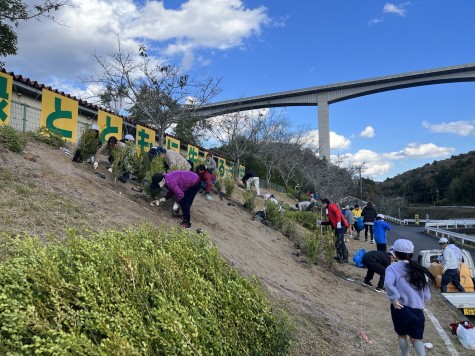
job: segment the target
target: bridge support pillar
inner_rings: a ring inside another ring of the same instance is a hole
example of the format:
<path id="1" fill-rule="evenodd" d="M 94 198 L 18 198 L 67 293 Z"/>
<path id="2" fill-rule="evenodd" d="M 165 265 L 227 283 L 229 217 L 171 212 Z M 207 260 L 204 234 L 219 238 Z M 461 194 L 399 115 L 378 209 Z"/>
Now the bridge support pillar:
<path id="1" fill-rule="evenodd" d="M 319 143 L 319 152 L 321 157 L 325 156 L 328 161 L 330 160 L 330 142 L 329 119 L 329 107 L 327 97 L 318 95 L 318 121 Z"/>

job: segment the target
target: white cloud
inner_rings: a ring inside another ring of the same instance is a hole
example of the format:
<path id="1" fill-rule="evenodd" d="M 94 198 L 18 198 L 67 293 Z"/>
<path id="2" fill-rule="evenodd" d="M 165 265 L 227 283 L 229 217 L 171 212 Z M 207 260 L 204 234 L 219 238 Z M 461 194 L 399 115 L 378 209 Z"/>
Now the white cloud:
<path id="1" fill-rule="evenodd" d="M 422 144 L 418 145 L 417 143 L 412 143 L 402 150 L 402 154 L 406 157 L 428 158 L 431 157 L 447 157 L 451 155 L 456 149 L 449 147 L 439 147 L 432 143 Z"/>
<path id="2" fill-rule="evenodd" d="M 405 2 L 407 3 L 404 3 L 397 5 L 391 3 L 387 3 L 385 4 L 383 9 L 383 13 L 387 13 L 396 14 L 400 16 L 405 16 L 406 12 L 406 11 L 405 7 L 411 3 L 409 2 Z"/>
<path id="3" fill-rule="evenodd" d="M 349 148 L 351 145 L 351 140 L 332 131 L 330 133 L 330 150 L 340 150 Z M 314 149 L 317 149 L 319 145 L 318 130 L 310 130 L 307 134 L 304 140 L 307 142 L 307 146 Z"/>
<path id="4" fill-rule="evenodd" d="M 378 153 L 371 150 L 362 149 L 353 154 L 346 154 L 349 160 L 350 161 L 357 165 L 365 164 L 362 173 L 365 177 L 370 177 L 383 178 L 393 169 L 396 161 L 407 160 L 405 161 L 432 158 L 446 158 L 455 152 L 455 149 L 450 147 L 439 147 L 432 143 L 423 144 L 411 143 L 406 147 L 399 151 L 383 153 Z"/>
<path id="5" fill-rule="evenodd" d="M 375 18 L 369 21 L 368 25 L 375 25 L 379 23 L 382 23 L 384 20 L 384 18 L 382 17 L 378 18 Z"/>
<path id="6" fill-rule="evenodd" d="M 135 2 L 131 0 L 71 0 L 75 8 L 62 8 L 54 15 L 66 26 L 61 26 L 49 20 L 23 22 L 18 29 L 19 55 L 5 58 L 7 69 L 39 81 L 49 82 L 52 73 L 59 78 L 67 79 L 83 77 L 96 71 L 97 65 L 90 54 L 95 51 L 104 55 L 115 50 L 119 34 L 123 49 L 137 52 L 140 44 L 146 44 L 149 56 L 177 56 L 184 66 L 190 67 L 197 61 L 202 65 L 210 62 L 205 58 L 195 59 L 196 51 L 204 48 L 209 49 L 226 50 L 234 47 L 243 48 L 246 39 L 260 34 L 264 26 L 270 23 L 266 8 L 262 6 L 252 9 L 245 6 L 242 0 L 190 0 L 184 3 L 177 9 L 166 9 L 163 1 Z M 35 58 L 35 66 L 31 66 L 31 58 Z M 28 73 L 23 72 L 28 69 Z"/>
<path id="7" fill-rule="evenodd" d="M 372 126 L 368 126 L 360 133 L 360 137 L 367 138 L 373 138 L 375 135 L 374 128 Z"/>
<path id="8" fill-rule="evenodd" d="M 425 120 L 422 124 L 423 127 L 428 129 L 430 132 L 441 133 L 450 133 L 455 134 L 461 136 L 475 136 L 475 121 L 458 121 L 446 123 L 436 124 L 432 124 L 426 121 Z"/>

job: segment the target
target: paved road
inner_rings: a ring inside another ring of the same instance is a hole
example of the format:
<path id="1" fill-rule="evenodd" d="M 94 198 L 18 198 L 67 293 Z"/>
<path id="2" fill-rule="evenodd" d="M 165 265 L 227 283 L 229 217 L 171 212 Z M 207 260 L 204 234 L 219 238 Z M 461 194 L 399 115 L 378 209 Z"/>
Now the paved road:
<path id="1" fill-rule="evenodd" d="M 408 239 L 412 241 L 415 247 L 413 260 L 416 260 L 419 253 L 419 251 L 427 249 L 439 249 L 438 240 L 439 238 L 425 233 L 423 224 L 419 226 L 415 225 L 401 225 L 390 223 L 392 230 L 387 234 L 388 248 L 393 244 L 396 239 L 403 238 Z M 475 261 L 475 249 L 463 246 L 463 248 L 470 252 L 474 261 Z"/>

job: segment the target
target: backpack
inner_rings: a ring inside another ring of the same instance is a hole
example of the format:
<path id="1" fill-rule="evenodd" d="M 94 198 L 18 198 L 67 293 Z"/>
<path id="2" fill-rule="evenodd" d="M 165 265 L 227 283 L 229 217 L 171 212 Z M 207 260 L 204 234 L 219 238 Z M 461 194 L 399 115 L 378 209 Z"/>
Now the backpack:
<path id="1" fill-rule="evenodd" d="M 366 252 L 364 248 L 362 248 L 356 251 L 354 257 L 353 255 L 353 260 L 355 263 L 357 267 L 365 267 L 362 262 L 363 257 Z"/>

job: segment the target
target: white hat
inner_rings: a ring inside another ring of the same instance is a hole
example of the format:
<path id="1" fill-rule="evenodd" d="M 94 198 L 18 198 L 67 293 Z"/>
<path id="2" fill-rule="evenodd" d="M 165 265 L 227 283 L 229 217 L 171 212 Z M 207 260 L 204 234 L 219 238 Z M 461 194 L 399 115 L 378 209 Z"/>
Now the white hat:
<path id="1" fill-rule="evenodd" d="M 383 214 L 377 214 L 377 218 L 378 217 L 382 219 L 384 219 L 385 218 Z"/>
<path id="2" fill-rule="evenodd" d="M 134 137 L 130 134 L 126 134 L 128 135 L 125 135 L 125 139 L 131 141 L 135 141 Z"/>
<path id="3" fill-rule="evenodd" d="M 441 238 L 440 238 L 438 243 L 441 244 L 448 244 L 448 239 L 444 237 L 443 237 Z"/>
<path id="4" fill-rule="evenodd" d="M 414 245 L 413 244 L 410 240 L 404 239 L 399 239 L 397 240 L 396 240 L 393 246 L 394 247 L 394 251 L 398 252 L 407 253 L 413 253 L 414 249 Z"/>
<path id="5" fill-rule="evenodd" d="M 91 125 L 90 129 L 92 129 L 98 131 L 99 131 L 99 127 L 97 125 L 93 124 L 94 125 Z"/>
<path id="6" fill-rule="evenodd" d="M 269 199 L 271 196 L 271 194 L 267 193 L 266 193 L 264 197 L 265 199 Z"/>
<path id="7" fill-rule="evenodd" d="M 348 206 L 347 204 L 345 207 L 346 210 L 349 210 L 350 208 L 349 204 Z"/>

